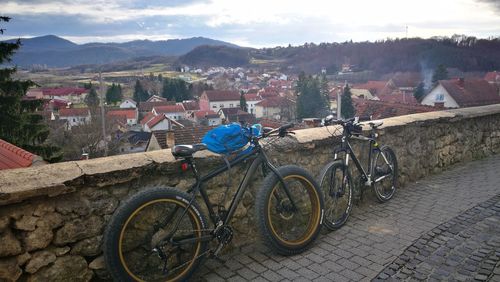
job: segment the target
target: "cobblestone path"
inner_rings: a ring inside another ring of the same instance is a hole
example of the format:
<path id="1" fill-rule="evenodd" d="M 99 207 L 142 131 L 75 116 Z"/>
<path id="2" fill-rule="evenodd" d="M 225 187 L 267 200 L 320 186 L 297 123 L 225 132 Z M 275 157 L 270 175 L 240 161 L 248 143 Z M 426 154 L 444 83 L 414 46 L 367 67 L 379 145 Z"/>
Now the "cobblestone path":
<path id="1" fill-rule="evenodd" d="M 492 269 L 491 265 L 498 263 L 499 239 L 498 197 L 493 198 L 500 193 L 500 154 L 485 159 L 455 166 L 440 174 L 431 176 L 398 190 L 393 199 L 385 204 L 380 204 L 372 200 L 365 200 L 363 204 L 354 206 L 353 211 L 347 224 L 337 231 L 322 234 L 312 248 L 302 254 L 290 257 L 275 256 L 259 242 L 222 257 L 227 261 L 223 264 L 208 259 L 194 280 L 221 281 L 367 281 L 377 278 L 403 278 L 402 274 L 416 278 L 426 275 L 431 279 L 454 278 L 458 280 L 466 277 L 481 278 L 487 277 L 499 282 L 500 268 Z M 468 272 L 462 271 L 470 261 L 474 261 Z M 466 255 L 459 259 L 461 253 Z M 465 223 L 459 224 L 463 218 Z M 485 208 L 481 204 L 490 206 Z"/>

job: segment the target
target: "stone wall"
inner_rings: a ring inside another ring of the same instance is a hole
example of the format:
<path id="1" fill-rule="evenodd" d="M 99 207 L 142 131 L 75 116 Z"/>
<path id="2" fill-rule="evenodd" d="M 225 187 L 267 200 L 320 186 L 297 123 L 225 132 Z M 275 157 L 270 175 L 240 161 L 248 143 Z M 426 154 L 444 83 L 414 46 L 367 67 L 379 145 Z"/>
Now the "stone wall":
<path id="1" fill-rule="evenodd" d="M 180 171 L 180 162 L 175 160 L 168 150 L 118 156 L 85 161 L 69 162 L 24 169 L 0 171 L 0 280 L 59 281 L 87 281 L 93 278 L 106 278 L 101 249 L 102 233 L 107 221 L 122 200 L 139 190 L 159 186 L 174 186 L 185 190 L 193 181 L 190 173 Z M 380 131 L 380 143 L 392 146 L 396 151 L 400 168 L 399 180 L 401 185 L 440 171 L 455 163 L 467 161 L 500 152 L 500 105 L 410 115 L 386 119 Z M 280 140 L 269 153 L 276 164 L 297 164 L 306 168 L 315 175 L 330 160 L 332 149 L 332 138 L 325 127 L 297 131 L 295 137 Z M 235 237 L 233 244 L 237 245 L 254 240 L 257 232 L 254 228 L 253 203 L 255 193 L 261 178 L 257 176 L 251 188 L 245 194 L 234 219 Z M 227 175 L 221 175 L 208 184 L 209 197 L 214 200 L 222 199 L 229 181 Z M 218 157 L 205 151 L 196 154 L 199 166 L 204 173 L 222 162 Z M 238 176 L 242 175 L 243 167 L 231 171 L 231 182 L 236 186 Z"/>

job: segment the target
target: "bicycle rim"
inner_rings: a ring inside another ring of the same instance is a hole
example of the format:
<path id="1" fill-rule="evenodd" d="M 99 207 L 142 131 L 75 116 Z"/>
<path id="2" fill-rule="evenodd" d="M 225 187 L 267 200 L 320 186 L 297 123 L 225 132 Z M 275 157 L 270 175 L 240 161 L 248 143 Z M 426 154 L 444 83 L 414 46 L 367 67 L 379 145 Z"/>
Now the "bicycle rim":
<path id="1" fill-rule="evenodd" d="M 352 188 L 348 173 L 343 169 L 343 165 L 339 163 L 340 164 L 334 164 L 329 167 L 324 174 L 320 185 L 323 192 L 325 201 L 325 220 L 327 227 L 334 228 L 338 228 L 344 224 L 348 218 L 352 203 Z"/>
<path id="2" fill-rule="evenodd" d="M 290 211 L 291 203 L 280 181 L 274 186 L 269 199 L 267 215 L 271 231 L 275 238 L 283 244 L 292 246 L 301 245 L 311 239 L 318 227 L 321 219 L 321 215 L 320 198 L 312 182 L 300 175 L 286 175 L 284 179 L 290 191 L 291 196 L 294 200 L 298 211 Z"/>
<path id="3" fill-rule="evenodd" d="M 200 253 L 202 244 L 201 240 L 195 240 L 191 243 L 176 246 L 168 242 L 159 243 L 170 237 L 172 242 L 178 242 L 184 239 L 200 238 L 202 234 L 202 224 L 192 208 L 183 216 L 181 215 L 185 212 L 186 204 L 175 199 L 158 199 L 143 204 L 130 215 L 121 230 L 119 240 L 119 254 L 120 262 L 128 274 L 137 281 L 173 281 L 181 279 L 189 272 Z M 166 261 L 160 257 L 158 252 L 152 251 L 157 245 L 162 253 L 169 257 Z M 173 232 L 174 224 L 180 220 L 179 227 Z"/>
<path id="4" fill-rule="evenodd" d="M 378 197 L 381 201 L 386 201 L 393 197 L 395 190 L 396 173 L 397 165 L 395 160 L 395 156 L 387 151 L 382 150 L 379 151 L 374 160 L 373 173 L 375 177 L 373 178 L 376 179 L 382 177 L 386 177 L 380 181 L 373 183 L 373 187 Z M 383 153 L 388 162 L 384 158 L 382 155 Z M 392 169 L 389 167 L 392 166 Z"/>

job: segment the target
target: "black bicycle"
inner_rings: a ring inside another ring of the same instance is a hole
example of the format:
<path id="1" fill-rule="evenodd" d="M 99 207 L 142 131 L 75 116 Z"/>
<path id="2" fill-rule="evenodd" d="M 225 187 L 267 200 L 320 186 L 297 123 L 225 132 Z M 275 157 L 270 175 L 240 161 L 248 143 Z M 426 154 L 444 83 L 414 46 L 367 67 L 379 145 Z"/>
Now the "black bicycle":
<path id="1" fill-rule="evenodd" d="M 391 199 L 396 191 L 398 166 L 396 156 L 393 150 L 387 145 L 382 146 L 375 140 L 378 136 L 376 129 L 384 123 L 380 121 L 371 121 L 367 124 L 372 128 L 368 137 L 362 135 L 362 125 L 358 122 L 370 120 L 370 118 L 359 118 L 357 117 L 345 120 L 336 120 L 330 115 L 324 119 L 324 125 L 338 125 L 341 127 L 326 127 L 335 138 L 339 136 L 337 129 L 341 129 L 341 142 L 340 146 L 334 149 L 334 160 L 326 165 L 322 170 L 319 177 L 319 182 L 325 198 L 325 216 L 324 223 L 327 228 L 332 230 L 340 228 L 347 220 L 352 209 L 353 191 L 361 198 L 364 189 L 358 186 L 372 187 L 377 199 L 381 202 L 385 202 Z M 352 139 L 362 140 L 369 143 L 367 169 L 366 171 L 354 153 L 350 141 Z M 360 186 L 353 185 L 353 180 L 349 168 L 349 161 L 351 158 L 360 175 Z"/>
<path id="2" fill-rule="evenodd" d="M 188 279 L 204 257 L 218 258 L 221 249 L 230 243 L 233 237 L 233 230 L 230 223 L 237 207 L 249 183 L 259 167 L 266 174 L 255 200 L 256 214 L 259 230 L 266 245 L 279 254 L 288 255 L 299 253 L 307 249 L 319 234 L 323 212 L 323 197 L 314 178 L 302 168 L 292 165 L 276 167 L 271 164 L 258 140 L 271 136 L 284 137 L 293 125 L 287 125 L 276 129 L 264 128 L 262 135 L 250 137 L 250 146 L 229 160 L 228 164 L 215 169 L 204 176 L 200 176 L 193 156 L 195 152 L 206 149 L 204 144 L 173 146 L 172 153 L 175 157 L 181 159 L 185 170 L 190 168 L 197 182 L 185 193 L 173 188 L 158 188 L 141 191 L 123 203 L 112 216 L 105 231 L 103 248 L 107 269 L 115 280 L 124 281 L 134 280 L 139 281 L 175 281 Z M 246 163 L 247 160 L 252 160 L 227 209 L 223 202 L 216 205 L 209 200 L 204 183 L 238 164 Z M 205 215 L 195 199 L 199 194 L 205 203 L 212 223 L 210 227 Z M 208 247 L 208 243 L 215 239 L 215 243 Z"/>

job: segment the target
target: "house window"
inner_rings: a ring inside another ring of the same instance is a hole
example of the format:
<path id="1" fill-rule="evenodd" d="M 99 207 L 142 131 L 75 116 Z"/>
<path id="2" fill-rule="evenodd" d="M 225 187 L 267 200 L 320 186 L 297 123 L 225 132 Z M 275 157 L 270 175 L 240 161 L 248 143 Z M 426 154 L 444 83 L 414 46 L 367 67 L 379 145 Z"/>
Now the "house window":
<path id="1" fill-rule="evenodd" d="M 233 104 L 229 104 L 229 107 L 232 108 L 233 106 Z"/>
<path id="2" fill-rule="evenodd" d="M 73 118 L 73 122 L 76 122 L 76 118 Z"/>
<path id="3" fill-rule="evenodd" d="M 220 108 L 223 108 L 224 106 L 224 104 L 220 104 Z"/>
<path id="4" fill-rule="evenodd" d="M 444 94 L 436 94 L 436 101 L 442 102 L 443 100 L 444 102 Z"/>
<path id="5" fill-rule="evenodd" d="M 213 106 L 212 104 L 212 108 L 216 108 L 218 107 L 214 104 Z"/>

